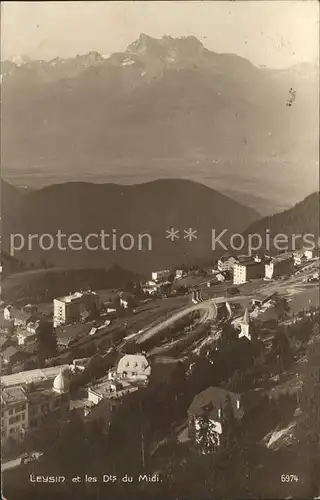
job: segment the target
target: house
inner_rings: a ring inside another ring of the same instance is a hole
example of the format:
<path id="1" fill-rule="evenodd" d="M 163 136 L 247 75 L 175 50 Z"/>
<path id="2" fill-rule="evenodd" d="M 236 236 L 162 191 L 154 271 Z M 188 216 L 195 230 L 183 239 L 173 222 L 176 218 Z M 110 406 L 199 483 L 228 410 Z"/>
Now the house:
<path id="1" fill-rule="evenodd" d="M 158 290 L 158 286 L 156 282 L 152 280 L 149 280 L 143 284 L 142 289 L 145 294 L 152 295 L 156 294 Z"/>
<path id="2" fill-rule="evenodd" d="M 226 281 L 228 277 L 227 272 L 219 272 L 215 274 L 215 277 L 217 281 L 222 282 Z"/>
<path id="3" fill-rule="evenodd" d="M 156 282 L 160 280 L 163 280 L 169 277 L 170 273 L 170 270 L 162 270 L 158 271 L 152 272 L 152 280 Z"/>
<path id="4" fill-rule="evenodd" d="M 33 342 L 36 338 L 40 330 L 40 320 L 36 320 L 38 321 L 31 321 L 24 327 L 18 327 L 17 335 L 18 345 L 25 345 L 28 343 Z"/>
<path id="5" fill-rule="evenodd" d="M 285 253 L 272 258 L 269 262 L 265 263 L 265 279 L 268 280 L 275 279 L 290 273 L 294 270 L 294 259 L 291 253 Z"/>
<path id="6" fill-rule="evenodd" d="M 57 345 L 61 347 L 68 347 L 72 341 L 74 341 L 79 338 L 87 336 L 95 325 L 96 324 L 92 321 L 83 324 L 81 323 L 77 323 L 70 325 L 66 325 L 62 326 L 62 325 L 56 328 Z"/>
<path id="7" fill-rule="evenodd" d="M 140 354 L 125 354 L 119 361 L 117 367 L 117 374 L 119 378 L 124 378 L 129 380 L 142 381 L 148 381 L 151 374 L 151 368 L 149 363 L 147 359 L 144 355 Z"/>
<path id="8" fill-rule="evenodd" d="M 37 334 L 35 333 L 33 333 L 25 329 L 18 332 L 17 333 L 18 346 L 29 344 L 36 340 Z"/>
<path id="9" fill-rule="evenodd" d="M 63 348 L 67 348 L 71 345 L 74 340 L 71 336 L 66 336 L 68 337 L 58 337 L 57 340 L 57 347 L 63 349 Z"/>
<path id="10" fill-rule="evenodd" d="M 23 310 L 33 316 L 37 314 L 38 312 L 38 307 L 36 305 L 32 304 L 28 304 L 23 307 Z"/>
<path id="11" fill-rule="evenodd" d="M 131 385 L 130 381 L 114 379 L 108 375 L 100 379 L 93 384 L 95 385 L 89 385 L 87 388 L 87 397 L 89 404 L 97 404 L 104 399 L 121 399 L 126 395 L 136 391 L 139 387 Z"/>
<path id="12" fill-rule="evenodd" d="M 94 307 L 98 309 L 100 308 L 100 302 L 98 294 L 94 292 L 90 291 L 86 291 L 82 292 L 77 292 L 68 296 L 58 298 L 54 299 L 53 304 L 53 309 L 54 327 L 65 324 L 71 323 L 80 320 L 81 316 L 85 311 Z"/>
<path id="13" fill-rule="evenodd" d="M 196 395 L 188 410 L 188 432 L 189 436 L 197 441 L 197 432 L 201 424 L 201 419 L 207 417 L 213 426 L 219 443 L 219 437 L 223 432 L 223 420 L 227 412 L 227 408 L 229 404 L 235 418 L 238 420 L 243 417 L 243 412 L 240 395 L 219 387 L 208 387 L 208 388 Z"/>
<path id="14" fill-rule="evenodd" d="M 25 326 L 31 321 L 34 319 L 34 314 L 29 312 L 28 310 L 20 309 L 17 308 L 9 305 L 4 310 L 4 320 L 8 320 L 13 322 L 14 326 Z"/>
<path id="15" fill-rule="evenodd" d="M 217 263 L 217 269 L 221 272 L 223 272 L 232 271 L 235 264 L 238 262 L 236 258 L 232 256 L 225 255 L 220 258 Z"/>
<path id="16" fill-rule="evenodd" d="M 315 248 L 305 249 L 304 251 L 304 255 L 306 259 L 307 260 L 311 260 L 320 256 L 320 248 L 318 247 L 313 247 Z"/>
<path id="17" fill-rule="evenodd" d="M 295 251 L 293 255 L 294 263 L 295 266 L 298 266 L 302 264 L 306 261 L 306 256 L 305 258 L 304 251 L 302 250 L 297 250 L 299 251 Z"/>
<path id="18" fill-rule="evenodd" d="M 278 293 L 276 292 L 270 294 L 256 293 L 255 295 L 252 299 L 251 301 L 253 306 L 257 307 L 261 307 L 262 306 L 273 299 L 274 301 L 278 297 Z"/>
<path id="19" fill-rule="evenodd" d="M 188 430 L 189 436 L 197 441 L 197 432 L 201 424 L 201 420 L 203 417 L 207 417 L 214 427 L 217 439 L 219 443 L 219 437 L 223 432 L 223 420 L 225 416 L 228 404 L 232 410 L 233 416 L 237 419 L 241 419 L 243 415 L 243 412 L 240 395 L 218 387 L 209 387 L 196 396 L 190 406 L 188 412 Z"/>
<path id="20" fill-rule="evenodd" d="M 5 320 L 10 321 L 12 320 L 12 316 L 13 306 L 9 305 L 5 307 L 3 312 L 4 318 Z"/>
<path id="21" fill-rule="evenodd" d="M 182 278 L 184 274 L 184 273 L 183 269 L 177 269 L 175 272 L 175 279 L 177 280 L 182 279 Z"/>
<path id="22" fill-rule="evenodd" d="M 121 292 L 120 295 L 119 299 L 120 307 L 126 310 L 130 310 L 135 309 L 135 301 L 133 295 L 127 292 Z"/>
<path id="23" fill-rule="evenodd" d="M 252 279 L 263 278 L 265 274 L 265 259 L 256 255 L 255 257 L 249 257 L 240 261 L 234 265 L 233 270 L 233 284 L 244 284 Z"/>

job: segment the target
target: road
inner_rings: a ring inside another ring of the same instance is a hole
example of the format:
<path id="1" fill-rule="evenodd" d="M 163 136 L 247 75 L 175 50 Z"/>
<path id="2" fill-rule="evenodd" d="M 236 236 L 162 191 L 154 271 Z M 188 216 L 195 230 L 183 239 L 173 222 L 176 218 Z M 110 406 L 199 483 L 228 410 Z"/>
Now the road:
<path id="1" fill-rule="evenodd" d="M 21 455 L 15 459 L 4 462 L 2 460 L 1 467 L 1 472 L 14 468 L 21 465 L 22 464 L 21 460 L 24 455 L 23 453 L 22 455 Z M 27 463 L 32 463 L 39 459 L 42 455 L 44 453 L 40 452 L 32 452 L 32 453 L 36 458 L 32 461 Z"/>
<path id="2" fill-rule="evenodd" d="M 180 319 L 194 311 L 200 310 L 204 313 L 198 322 L 201 323 L 215 319 L 217 314 L 217 305 L 227 301 L 230 303 L 245 300 L 250 300 L 257 292 L 269 294 L 276 292 L 284 293 L 291 287 L 299 286 L 299 284 L 303 284 L 303 279 L 314 272 L 315 266 L 319 266 L 318 262 L 313 262 L 304 268 L 299 275 L 295 275 L 286 280 L 280 280 L 268 282 L 264 285 L 260 286 L 248 295 L 238 295 L 227 298 L 223 296 L 212 298 L 186 308 L 172 315 L 171 317 L 148 329 L 137 339 L 137 344 L 140 344 L 151 338 Z"/>
<path id="3" fill-rule="evenodd" d="M 211 299 L 188 307 L 174 314 L 169 318 L 154 326 L 149 329 L 142 334 L 137 341 L 138 344 L 142 343 L 149 339 L 153 337 L 158 333 L 167 328 L 173 324 L 178 320 L 184 317 L 194 311 L 204 311 L 204 314 L 200 317 L 199 323 L 201 323 L 212 320 L 216 317 L 217 309 L 215 303 L 215 299 Z"/>
<path id="4" fill-rule="evenodd" d="M 1 472 L 3 472 L 6 470 L 10 470 L 8 469 L 14 468 L 20 465 L 21 465 L 21 457 L 17 457 L 19 458 L 5 462 L 2 462 L 1 465 Z"/>
<path id="5" fill-rule="evenodd" d="M 227 298 L 222 296 L 209 299 L 194 305 L 188 307 L 174 314 L 169 318 L 154 326 L 145 331 L 137 340 L 137 344 L 143 343 L 153 337 L 164 329 L 172 325 L 178 320 L 194 311 L 202 311 L 203 313 L 199 321 L 200 325 L 205 322 L 214 320 L 217 315 L 217 304 L 221 304 L 227 301 L 230 303 L 249 299 L 250 297 L 246 295 L 238 295 L 233 297 Z"/>

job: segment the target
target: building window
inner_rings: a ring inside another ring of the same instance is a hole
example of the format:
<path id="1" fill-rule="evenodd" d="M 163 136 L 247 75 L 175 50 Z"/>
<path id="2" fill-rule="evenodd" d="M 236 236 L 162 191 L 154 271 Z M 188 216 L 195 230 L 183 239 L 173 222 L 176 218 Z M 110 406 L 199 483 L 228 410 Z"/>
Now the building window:
<path id="1" fill-rule="evenodd" d="M 14 411 L 13 409 L 9 409 L 9 415 L 13 415 Z"/>
<path id="2" fill-rule="evenodd" d="M 9 434 L 11 434 L 15 433 L 16 429 L 17 428 L 13 427 L 9 430 Z"/>
<path id="3" fill-rule="evenodd" d="M 24 411 L 26 408 L 26 404 L 22 404 L 20 407 L 20 411 Z"/>

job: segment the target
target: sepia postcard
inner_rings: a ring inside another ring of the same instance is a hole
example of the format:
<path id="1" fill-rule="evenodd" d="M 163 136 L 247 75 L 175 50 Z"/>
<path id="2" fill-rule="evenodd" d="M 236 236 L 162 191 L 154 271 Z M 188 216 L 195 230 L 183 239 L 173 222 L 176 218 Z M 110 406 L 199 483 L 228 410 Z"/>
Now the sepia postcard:
<path id="1" fill-rule="evenodd" d="M 1 467 L 2 500 L 231 500 L 320 499 L 320 384 L 319 93 L 319 4 L 317 0 L 180 1 L 3 1 L 1 5 L 1 250 L 0 273 Z"/>

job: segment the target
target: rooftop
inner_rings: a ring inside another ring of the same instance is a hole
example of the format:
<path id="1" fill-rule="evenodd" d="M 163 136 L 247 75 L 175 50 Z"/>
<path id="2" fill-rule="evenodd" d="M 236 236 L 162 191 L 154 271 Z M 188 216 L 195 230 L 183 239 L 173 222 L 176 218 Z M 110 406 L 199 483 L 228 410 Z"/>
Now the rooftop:
<path id="1" fill-rule="evenodd" d="M 271 262 L 278 262 L 286 260 L 292 259 L 292 253 L 287 252 L 287 253 L 277 255 L 277 256 L 272 257 Z"/>
<path id="2" fill-rule="evenodd" d="M 243 411 L 239 408 L 237 408 L 237 403 L 240 399 L 240 395 L 218 387 L 209 387 L 197 395 L 190 406 L 188 411 L 189 415 L 199 416 L 208 411 L 210 417 L 214 419 L 218 419 L 218 411 L 225 408 L 228 400 L 229 399 L 233 409 L 236 418 L 242 418 Z"/>
<path id="3" fill-rule="evenodd" d="M 66 303 L 69 303 L 79 301 L 84 297 L 93 296 L 97 296 L 96 292 L 90 291 L 86 291 L 82 292 L 76 292 L 67 296 L 64 296 L 54 299 L 55 300 Z"/>
<path id="4" fill-rule="evenodd" d="M 33 315 L 29 312 L 31 311 L 26 311 L 22 309 L 18 309 L 18 308 L 13 307 L 10 309 L 10 313 L 12 317 L 12 318 L 17 319 L 23 321 L 27 321 L 33 318 Z"/>
<path id="5" fill-rule="evenodd" d="M 88 335 L 91 329 L 94 325 L 94 322 L 90 322 L 86 323 L 77 323 L 70 325 L 60 326 L 56 328 L 56 333 L 57 339 L 73 339 L 77 336 L 84 335 Z"/>
<path id="6" fill-rule="evenodd" d="M 68 364 L 58 366 L 32 370 L 24 371 L 9 375 L 1 376 L 1 387 L 10 387 L 24 384 L 35 383 L 40 383 L 40 382 L 53 379 L 60 373 L 61 369 L 64 371 L 70 369 Z"/>
<path id="7" fill-rule="evenodd" d="M 1 404 L 8 405 L 6 404 L 15 403 L 21 401 L 26 401 L 27 399 L 25 392 L 25 391 L 22 386 L 18 386 L 16 387 L 6 387 L 1 390 Z"/>

